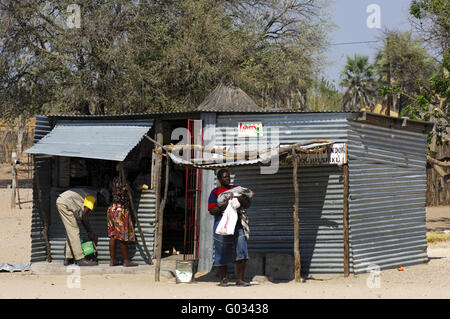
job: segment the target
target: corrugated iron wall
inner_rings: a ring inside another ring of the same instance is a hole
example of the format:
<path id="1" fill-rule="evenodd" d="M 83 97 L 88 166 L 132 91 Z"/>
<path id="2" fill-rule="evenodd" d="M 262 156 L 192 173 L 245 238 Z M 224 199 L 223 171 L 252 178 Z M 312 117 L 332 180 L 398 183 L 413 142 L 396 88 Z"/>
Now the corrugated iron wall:
<path id="1" fill-rule="evenodd" d="M 52 157 L 40 155 L 35 155 L 34 160 L 33 194 L 32 223 L 31 228 L 31 262 L 46 261 L 46 247 L 44 239 L 44 224 L 42 214 L 46 214 L 48 219 L 50 216 L 50 191 L 51 183 Z M 45 116 L 36 116 L 36 125 L 35 129 L 34 144 L 51 131 L 51 126 L 50 119 Z M 42 193 L 42 208 L 39 199 L 38 186 Z M 36 182 L 39 181 L 39 186 Z"/>
<path id="2" fill-rule="evenodd" d="M 412 265 L 427 262 L 427 246 L 425 221 L 426 215 L 425 206 L 426 184 L 426 152 L 427 146 L 426 135 L 395 129 L 384 128 L 372 125 L 350 121 L 350 126 L 348 150 L 349 156 L 350 192 L 349 205 L 350 248 L 353 256 L 354 273 L 366 272 L 369 266 L 377 266 L 381 269 Z"/>
<path id="3" fill-rule="evenodd" d="M 200 227 L 199 250 L 199 255 L 198 270 L 204 272 L 208 271 L 212 268 L 213 260 L 212 258 L 213 254 L 213 217 L 209 214 L 207 205 L 210 192 L 215 186 L 215 176 L 213 170 L 204 170 L 202 173 L 202 185 L 201 200 Z M 203 113 L 201 117 L 203 124 L 203 141 L 205 147 L 213 147 L 215 144 L 215 137 L 216 113 Z M 208 156 L 209 154 L 204 155 Z"/>
<path id="4" fill-rule="evenodd" d="M 343 171 L 331 165 L 330 167 L 300 168 L 298 174 L 300 203 L 299 207 L 300 243 L 301 266 L 303 274 L 342 274 L 344 270 L 344 261 L 343 222 L 342 214 L 343 204 Z M 258 168 L 233 169 L 234 183 L 251 188 L 256 193 L 248 212 L 251 235 L 248 242 L 249 252 L 262 252 L 293 253 L 294 243 L 293 215 L 294 193 L 291 167 L 280 168 L 279 173 L 271 175 L 261 175 Z"/>
<path id="5" fill-rule="evenodd" d="M 305 113 L 269 114 L 265 114 L 223 115 L 217 114 L 216 133 L 216 144 L 229 146 L 234 145 L 242 145 L 247 142 L 257 139 L 237 137 L 238 122 L 259 122 L 263 123 L 263 129 L 264 137 L 275 142 L 273 134 L 277 131 L 279 132 L 279 141 L 283 144 L 288 144 L 315 139 L 329 139 L 335 142 L 346 142 L 348 125 L 347 119 L 352 113 Z"/>
<path id="6" fill-rule="evenodd" d="M 134 202 L 138 217 L 147 247 L 153 258 L 154 244 L 155 203 L 155 193 L 149 189 L 140 193 L 136 194 Z M 56 207 L 56 200 L 58 195 L 66 189 L 56 188 L 52 188 L 51 193 L 51 211 L 52 223 L 50 229 L 50 239 L 52 259 L 58 261 L 62 261 L 65 257 L 65 247 L 66 235 L 64 227 Z M 107 235 L 106 212 L 108 207 L 98 207 L 89 216 L 89 221 L 92 228 L 97 237 L 98 259 L 100 263 L 106 263 L 110 261 L 109 244 L 109 239 Z M 136 223 L 134 229 L 136 237 L 136 243 L 129 244 L 129 256 L 134 261 L 140 264 L 145 264 L 147 260 L 145 252 Z M 83 226 L 80 223 L 80 234 L 83 240 L 87 240 L 87 236 Z M 117 244 L 116 251 L 117 258 L 121 258 L 121 254 L 119 248 L 119 244 Z"/>
<path id="7" fill-rule="evenodd" d="M 343 196 L 343 170 L 335 166 L 323 166 L 319 167 L 299 167 L 300 205 L 299 211 L 300 227 L 300 248 L 303 274 L 343 274 L 343 230 L 342 226 Z M 255 197 L 252 202 L 252 206 L 248 211 L 250 221 L 251 235 L 248 243 L 250 252 L 276 252 L 293 253 L 293 209 L 294 199 L 292 177 L 292 168 L 280 168 L 276 174 L 260 175 L 260 168 L 247 168 L 232 169 L 235 174 L 234 183 L 250 188 L 255 191 Z M 238 115 L 218 115 L 216 126 L 216 145 L 242 145 L 251 140 L 247 138 L 237 138 L 238 122 L 262 122 L 264 135 L 270 142 L 277 142 L 272 135 L 277 129 L 279 133 L 278 143 L 289 144 L 320 138 L 337 142 L 347 142 L 348 122 L 349 113 L 298 113 L 290 114 Z"/>

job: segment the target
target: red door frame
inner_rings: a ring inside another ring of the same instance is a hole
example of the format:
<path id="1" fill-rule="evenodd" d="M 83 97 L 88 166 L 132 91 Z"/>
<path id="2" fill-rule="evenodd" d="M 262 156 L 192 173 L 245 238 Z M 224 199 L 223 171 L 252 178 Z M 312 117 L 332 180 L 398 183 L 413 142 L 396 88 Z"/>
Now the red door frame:
<path id="1" fill-rule="evenodd" d="M 202 173 L 201 169 L 186 167 L 186 174 L 185 211 L 184 242 L 184 260 L 199 260 L 199 246 L 200 224 L 201 203 L 202 181 Z M 188 145 L 199 145 L 203 146 L 203 129 L 201 120 L 188 119 L 187 128 L 188 126 Z M 192 150 L 187 153 L 187 160 L 194 158 L 201 158 L 203 152 L 196 150 Z"/>

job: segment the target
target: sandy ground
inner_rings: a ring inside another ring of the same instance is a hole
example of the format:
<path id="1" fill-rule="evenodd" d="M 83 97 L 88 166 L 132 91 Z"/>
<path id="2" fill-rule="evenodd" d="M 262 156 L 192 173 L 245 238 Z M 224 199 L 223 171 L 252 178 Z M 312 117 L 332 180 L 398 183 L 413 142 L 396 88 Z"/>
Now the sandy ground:
<path id="1" fill-rule="evenodd" d="M 173 279 L 161 278 L 161 282 L 155 282 L 152 274 L 119 274 L 81 275 L 79 283 L 75 280 L 72 273 L 57 275 L 37 275 L 30 272 L 0 272 L 0 299 L 12 299 L 23 298 L 31 299 L 76 298 L 109 298 L 196 299 L 227 299 L 241 296 L 244 288 L 246 299 L 306 299 L 313 298 L 326 299 L 344 298 L 359 299 L 412 298 L 416 299 L 429 298 L 450 298 L 450 242 L 432 244 L 428 246 L 429 263 L 406 268 L 403 272 L 395 269 L 381 271 L 380 276 L 374 279 L 373 275 L 369 274 L 347 277 L 326 277 L 318 276 L 301 283 L 290 282 L 282 283 L 262 282 L 247 288 L 233 287 L 218 287 L 214 280 L 199 277 L 194 283 L 184 284 L 176 284 Z M 0 189 L 0 263 L 28 263 L 30 258 L 31 189 L 20 189 L 22 209 L 10 210 L 10 189 Z M 427 208 L 429 231 L 450 229 L 450 207 Z"/>

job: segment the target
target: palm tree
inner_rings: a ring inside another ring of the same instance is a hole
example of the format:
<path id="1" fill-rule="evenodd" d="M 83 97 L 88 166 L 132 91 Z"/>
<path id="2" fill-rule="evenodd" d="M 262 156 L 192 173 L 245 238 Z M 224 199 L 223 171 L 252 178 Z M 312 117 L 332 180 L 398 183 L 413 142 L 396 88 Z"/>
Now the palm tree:
<path id="1" fill-rule="evenodd" d="M 342 108 L 344 111 L 353 110 L 358 110 L 364 107 L 368 107 L 372 109 L 375 103 L 376 93 L 376 89 L 373 65 L 368 62 L 368 57 L 355 54 L 354 58 L 348 57 L 344 70 L 341 74 L 341 78 L 340 85 L 347 88 L 343 96 Z"/>

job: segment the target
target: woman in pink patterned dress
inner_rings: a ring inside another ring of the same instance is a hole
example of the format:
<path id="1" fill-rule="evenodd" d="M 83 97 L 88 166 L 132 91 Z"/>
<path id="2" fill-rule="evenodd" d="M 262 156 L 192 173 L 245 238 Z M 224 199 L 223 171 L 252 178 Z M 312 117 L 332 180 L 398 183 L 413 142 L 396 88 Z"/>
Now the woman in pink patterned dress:
<path id="1" fill-rule="evenodd" d="M 123 183 L 119 177 L 115 177 L 112 184 L 113 202 L 109 207 L 107 213 L 107 218 L 108 236 L 110 239 L 109 245 L 110 253 L 110 266 L 114 266 L 119 265 L 115 257 L 116 246 L 116 242 L 119 241 L 120 248 L 124 261 L 124 266 L 129 267 L 138 265 L 129 259 L 127 243 L 136 241 L 129 207 L 129 199 L 127 191 L 127 186 Z"/>

